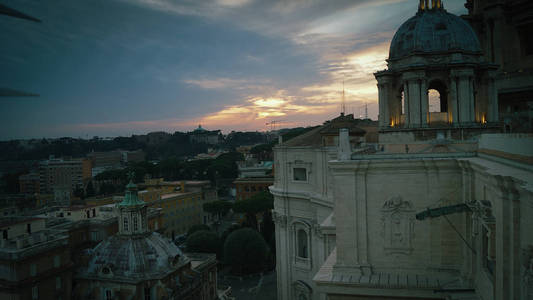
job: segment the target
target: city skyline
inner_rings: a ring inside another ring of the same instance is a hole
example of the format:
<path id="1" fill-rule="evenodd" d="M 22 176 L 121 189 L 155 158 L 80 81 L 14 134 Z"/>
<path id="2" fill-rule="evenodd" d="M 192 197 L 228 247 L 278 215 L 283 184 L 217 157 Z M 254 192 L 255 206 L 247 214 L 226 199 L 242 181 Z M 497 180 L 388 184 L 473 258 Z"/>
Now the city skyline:
<path id="1" fill-rule="evenodd" d="M 180 1 L 152 0 L 114 1 L 88 3 L 65 1 L 44 4 L 32 1 L 6 1 L 6 5 L 40 19 L 42 24 L 1 16 L 0 22 L 5 29 L 0 35 L 6 46 L 1 51 L 2 76 L 0 86 L 37 94 L 41 97 L 0 97 L 2 123 L 0 139 L 56 137 L 126 136 L 154 131 L 191 131 L 200 124 L 209 129 L 221 129 L 226 133 L 232 130 L 241 131 L 270 130 L 266 123 L 275 120 L 285 120 L 282 127 L 317 125 L 341 112 L 340 100 L 344 80 L 347 113 L 363 116 L 366 102 L 369 118 L 377 119 L 377 90 L 373 72 L 385 69 L 390 41 L 398 26 L 410 17 L 418 1 L 410 0 L 311 2 L 307 1 L 286 1 L 266 2 L 254 0 Z M 445 2 L 446 9 L 455 14 L 465 14 L 464 1 Z"/>

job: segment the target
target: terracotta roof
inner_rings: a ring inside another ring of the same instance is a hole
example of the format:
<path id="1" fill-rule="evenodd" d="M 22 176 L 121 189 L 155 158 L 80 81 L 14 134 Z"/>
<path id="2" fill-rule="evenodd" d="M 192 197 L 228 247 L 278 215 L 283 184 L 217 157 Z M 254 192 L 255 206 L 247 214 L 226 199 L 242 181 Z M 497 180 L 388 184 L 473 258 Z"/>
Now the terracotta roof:
<path id="1" fill-rule="evenodd" d="M 350 135 L 361 136 L 365 135 L 367 131 L 357 126 L 360 124 L 372 123 L 373 121 L 354 119 L 353 114 L 348 115 L 341 115 L 329 121 L 326 121 L 323 125 L 311 130 L 284 143 L 283 146 L 288 146 L 292 147 L 299 146 L 319 146 L 323 145 L 322 138 L 324 136 L 338 135 L 341 128 L 349 128 Z"/>

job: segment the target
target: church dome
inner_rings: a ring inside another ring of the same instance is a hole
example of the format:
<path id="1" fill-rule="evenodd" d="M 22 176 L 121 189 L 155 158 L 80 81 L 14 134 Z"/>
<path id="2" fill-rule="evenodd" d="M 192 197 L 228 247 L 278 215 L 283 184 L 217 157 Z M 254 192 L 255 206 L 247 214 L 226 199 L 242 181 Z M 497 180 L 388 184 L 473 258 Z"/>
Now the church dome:
<path id="1" fill-rule="evenodd" d="M 135 237 L 127 237 L 119 235 L 112 236 L 103 241 L 91 251 L 91 258 L 88 265 L 87 273 L 95 276 L 113 278 L 127 278 L 133 280 L 143 280 L 156 278 L 160 278 L 174 271 L 187 262 L 188 258 L 182 253 L 178 247 L 167 238 L 163 237 L 157 233 L 153 232 L 147 235 Z"/>
<path id="2" fill-rule="evenodd" d="M 460 52 L 470 54 L 481 54 L 481 50 L 479 41 L 475 33 L 469 24 L 458 16 L 449 13 L 440 6 L 432 8 L 424 7 L 422 3 L 417 14 L 402 24 L 394 36 L 390 45 L 389 60 L 396 60 L 415 54 L 442 54 Z"/>

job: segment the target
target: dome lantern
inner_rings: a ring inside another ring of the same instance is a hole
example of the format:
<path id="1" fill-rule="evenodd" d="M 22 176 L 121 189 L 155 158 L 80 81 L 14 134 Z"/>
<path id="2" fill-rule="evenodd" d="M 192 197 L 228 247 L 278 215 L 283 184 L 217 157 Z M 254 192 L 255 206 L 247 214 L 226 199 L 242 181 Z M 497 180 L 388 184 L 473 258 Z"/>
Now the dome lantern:
<path id="1" fill-rule="evenodd" d="M 411 129 L 418 130 L 422 128 L 473 128 L 495 126 L 498 121 L 497 96 L 493 87 L 494 81 L 494 71 L 498 67 L 485 61 L 477 36 L 470 25 L 463 19 L 446 11 L 441 0 L 420 0 L 417 13 L 401 25 L 391 41 L 387 69 L 374 74 L 378 82 L 379 100 L 379 120 L 381 129 L 389 131 Z M 429 92 L 433 93 L 431 98 Z"/>
<path id="2" fill-rule="evenodd" d="M 136 235 L 149 233 L 147 222 L 147 208 L 146 203 L 139 198 L 137 185 L 133 183 L 134 173 L 128 174 L 130 181 L 126 187 L 125 195 L 123 201 L 117 204 L 116 208 L 119 224 L 119 234 L 124 235 Z"/>

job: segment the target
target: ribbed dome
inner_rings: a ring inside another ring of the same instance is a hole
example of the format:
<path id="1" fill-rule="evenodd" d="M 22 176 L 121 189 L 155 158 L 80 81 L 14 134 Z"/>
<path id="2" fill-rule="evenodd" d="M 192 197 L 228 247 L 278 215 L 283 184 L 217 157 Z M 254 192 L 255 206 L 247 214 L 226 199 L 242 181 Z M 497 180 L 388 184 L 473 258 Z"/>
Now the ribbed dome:
<path id="1" fill-rule="evenodd" d="M 184 256 L 177 246 L 168 239 L 154 232 L 145 236 L 132 238 L 118 235 L 112 236 L 103 241 L 91 251 L 92 253 L 87 269 L 87 273 L 96 276 L 102 276 L 111 278 L 118 277 L 127 278 L 131 280 L 138 280 L 158 278 L 172 272 L 188 261 L 188 257 Z"/>
<path id="2" fill-rule="evenodd" d="M 437 54 L 449 52 L 461 52 L 473 54 L 480 54 L 481 50 L 478 38 L 469 24 L 459 17 L 447 12 L 441 8 L 420 10 L 416 15 L 401 25 L 392 40 L 390 47 L 389 59 L 399 59 L 414 54 Z"/>

